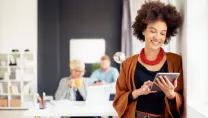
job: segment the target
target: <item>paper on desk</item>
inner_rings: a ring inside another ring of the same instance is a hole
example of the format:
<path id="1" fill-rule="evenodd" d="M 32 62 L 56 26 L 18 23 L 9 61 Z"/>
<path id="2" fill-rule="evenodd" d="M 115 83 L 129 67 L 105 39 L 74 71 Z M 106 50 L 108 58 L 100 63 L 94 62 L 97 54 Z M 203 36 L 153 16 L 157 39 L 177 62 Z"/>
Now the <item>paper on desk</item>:
<path id="1" fill-rule="evenodd" d="M 75 111 L 81 111 L 79 110 L 83 107 L 75 105 L 74 101 L 70 101 L 65 99 L 63 100 L 56 101 L 52 100 L 51 103 L 52 105 L 53 103 L 53 109 L 58 116 L 71 116 L 71 112 L 75 112 L 73 111 L 77 112 Z"/>
<path id="2" fill-rule="evenodd" d="M 51 104 L 57 106 L 63 106 L 70 105 L 74 104 L 70 101 L 66 99 L 62 100 L 58 100 L 60 101 L 52 100 L 50 102 Z"/>
<path id="3" fill-rule="evenodd" d="M 71 106 L 76 107 L 81 107 L 77 105 L 74 104 L 76 103 L 72 103 L 74 102 L 66 99 L 63 100 L 55 101 L 56 100 L 51 100 L 50 103 L 57 108 L 62 108 L 73 107 Z"/>

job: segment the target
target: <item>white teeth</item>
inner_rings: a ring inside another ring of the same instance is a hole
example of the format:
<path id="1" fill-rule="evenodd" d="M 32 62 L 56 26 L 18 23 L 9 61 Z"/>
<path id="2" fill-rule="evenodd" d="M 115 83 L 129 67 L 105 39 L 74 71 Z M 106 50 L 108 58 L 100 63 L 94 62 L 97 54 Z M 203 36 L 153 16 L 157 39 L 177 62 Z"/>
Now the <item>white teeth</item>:
<path id="1" fill-rule="evenodd" d="M 160 43 L 156 41 L 155 41 L 150 41 L 156 46 Z"/>

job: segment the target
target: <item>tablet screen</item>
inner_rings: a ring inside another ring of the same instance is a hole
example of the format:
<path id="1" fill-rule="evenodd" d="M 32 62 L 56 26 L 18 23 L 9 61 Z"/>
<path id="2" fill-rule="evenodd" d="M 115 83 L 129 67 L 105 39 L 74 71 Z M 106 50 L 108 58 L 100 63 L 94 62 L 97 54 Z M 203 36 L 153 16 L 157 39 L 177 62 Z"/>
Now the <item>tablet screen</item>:
<path id="1" fill-rule="evenodd" d="M 159 78 L 159 76 L 166 76 L 168 78 L 171 83 L 173 83 L 175 79 L 179 79 L 178 78 L 180 74 L 181 73 L 157 73 L 155 77 L 153 82 L 155 82 L 156 78 Z M 151 91 L 161 91 L 161 89 L 155 84 L 153 84 L 151 88 Z"/>

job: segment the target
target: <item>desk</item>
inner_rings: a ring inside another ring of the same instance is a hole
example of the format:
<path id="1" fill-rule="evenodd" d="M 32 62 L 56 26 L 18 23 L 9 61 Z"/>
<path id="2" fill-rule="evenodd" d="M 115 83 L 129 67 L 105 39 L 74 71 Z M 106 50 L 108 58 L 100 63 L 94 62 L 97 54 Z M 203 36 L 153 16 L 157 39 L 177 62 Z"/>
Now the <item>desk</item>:
<path id="1" fill-rule="evenodd" d="M 28 110 L 24 113 L 24 116 L 33 116 L 31 117 L 40 116 L 117 116 L 117 114 L 112 105 L 112 101 L 109 101 L 109 104 L 102 105 L 98 106 L 84 106 L 84 102 L 83 101 L 79 102 L 78 101 L 74 101 L 72 105 L 71 103 L 69 104 L 61 105 L 53 104 L 49 102 L 47 104 L 47 108 L 45 109 L 39 109 L 39 108 L 38 104 L 34 106 L 34 107 Z"/>

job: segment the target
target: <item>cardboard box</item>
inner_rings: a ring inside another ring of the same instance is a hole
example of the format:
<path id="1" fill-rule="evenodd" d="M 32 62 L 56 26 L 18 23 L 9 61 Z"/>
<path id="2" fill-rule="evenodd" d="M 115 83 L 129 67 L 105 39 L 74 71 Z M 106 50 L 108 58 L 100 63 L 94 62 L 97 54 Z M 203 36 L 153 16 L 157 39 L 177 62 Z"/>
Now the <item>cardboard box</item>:
<path id="1" fill-rule="evenodd" d="M 8 100 L 6 99 L 0 99 L 0 107 L 8 107 Z"/>
<path id="2" fill-rule="evenodd" d="M 13 107 L 21 107 L 21 100 L 19 99 L 11 99 L 10 102 L 10 106 Z"/>

